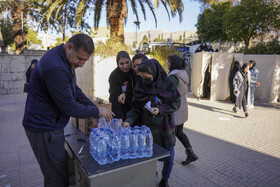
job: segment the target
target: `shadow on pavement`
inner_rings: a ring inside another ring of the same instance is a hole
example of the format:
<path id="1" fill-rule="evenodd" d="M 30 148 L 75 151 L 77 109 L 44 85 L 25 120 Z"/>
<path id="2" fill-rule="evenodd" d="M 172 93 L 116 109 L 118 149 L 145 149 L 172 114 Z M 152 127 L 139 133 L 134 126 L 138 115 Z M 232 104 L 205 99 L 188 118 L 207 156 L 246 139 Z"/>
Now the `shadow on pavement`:
<path id="1" fill-rule="evenodd" d="M 183 152 L 184 148 L 180 141 L 177 138 L 175 149 L 175 157 L 173 175 L 181 178 L 185 181 L 184 186 L 280 186 L 280 159 L 257 151 L 210 136 L 184 128 L 185 132 L 191 141 L 194 152 L 199 158 L 198 160 L 186 166 L 180 165 L 181 161 L 185 160 L 186 156 Z M 175 173 L 178 169 L 182 174 Z"/>

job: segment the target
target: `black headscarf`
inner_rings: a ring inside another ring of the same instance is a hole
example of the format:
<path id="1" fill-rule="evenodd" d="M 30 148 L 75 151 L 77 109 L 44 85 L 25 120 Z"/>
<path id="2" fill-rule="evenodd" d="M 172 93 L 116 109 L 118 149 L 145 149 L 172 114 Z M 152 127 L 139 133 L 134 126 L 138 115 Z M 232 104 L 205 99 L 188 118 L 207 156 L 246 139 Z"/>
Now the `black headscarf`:
<path id="1" fill-rule="evenodd" d="M 177 55 L 172 55 L 168 57 L 168 62 L 169 60 L 171 64 L 169 72 L 170 72 L 176 69 L 180 70 L 184 70 L 187 66 L 187 65 L 181 57 Z"/>
<path id="2" fill-rule="evenodd" d="M 142 62 L 138 68 L 139 72 L 141 72 L 141 66 L 147 66 L 150 68 L 152 76 L 153 76 L 153 81 L 151 84 L 147 85 L 143 84 L 143 80 L 141 77 L 137 82 L 135 88 L 135 100 L 142 101 L 146 100 L 150 95 L 159 95 L 165 98 L 169 98 L 171 99 L 179 97 L 180 95 L 172 81 L 168 78 L 166 73 L 164 69 L 162 67 L 157 60 L 153 59 L 148 59 L 143 61 Z"/>
<path id="3" fill-rule="evenodd" d="M 33 64 L 37 64 L 38 62 L 38 60 L 37 59 L 33 59 L 31 62 L 30 66 L 29 67 L 26 72 L 26 79 L 28 84 L 31 76 L 32 69 L 31 68 Z"/>

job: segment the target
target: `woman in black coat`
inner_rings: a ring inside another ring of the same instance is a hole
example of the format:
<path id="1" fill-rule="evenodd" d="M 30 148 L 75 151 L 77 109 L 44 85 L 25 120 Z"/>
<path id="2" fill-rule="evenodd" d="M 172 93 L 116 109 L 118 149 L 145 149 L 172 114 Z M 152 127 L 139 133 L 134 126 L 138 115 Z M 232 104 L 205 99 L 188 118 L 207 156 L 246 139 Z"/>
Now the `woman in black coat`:
<path id="1" fill-rule="evenodd" d="M 131 68 L 131 60 L 129 54 L 125 51 L 120 51 L 117 56 L 116 58 L 117 64 L 118 67 L 110 74 L 109 81 L 109 93 L 110 95 L 109 100 L 111 104 L 112 102 L 112 110 L 115 114 L 115 118 L 122 119 L 124 120 L 126 117 L 126 113 L 130 110 L 131 106 L 131 101 L 133 93 L 132 86 L 132 79 L 133 71 Z"/>

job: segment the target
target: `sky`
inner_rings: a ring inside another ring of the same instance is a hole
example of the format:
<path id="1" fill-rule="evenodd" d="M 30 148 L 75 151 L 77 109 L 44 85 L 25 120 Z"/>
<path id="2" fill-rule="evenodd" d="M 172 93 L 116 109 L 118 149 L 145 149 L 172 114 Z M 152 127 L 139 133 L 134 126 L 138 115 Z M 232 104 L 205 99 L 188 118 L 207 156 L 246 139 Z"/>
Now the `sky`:
<path id="1" fill-rule="evenodd" d="M 142 12 L 139 8 L 138 14 L 140 23 L 140 29 L 137 29 L 137 31 L 157 30 L 161 30 L 169 32 L 172 32 L 188 30 L 196 30 L 195 23 L 196 25 L 198 14 L 199 16 L 201 4 L 195 1 L 183 0 L 184 6 L 183 16 L 183 20 L 180 24 L 179 20 L 179 16 L 177 14 L 173 19 L 171 16 L 169 21 L 168 15 L 164 7 L 165 6 L 160 5 L 155 11 L 156 16 L 157 20 L 157 28 L 155 27 L 155 23 L 154 18 L 151 12 L 147 6 L 146 8 L 146 22 Z M 124 28 L 125 32 L 134 32 L 136 31 L 136 25 L 132 22 L 136 21 L 136 17 L 133 13 L 130 4 L 128 4 L 128 16 L 126 24 Z M 99 25 L 100 27 L 106 26 L 106 11 L 105 6 L 102 11 L 101 19 Z M 91 14 L 88 21 L 89 25 L 93 27 L 93 14 Z M 131 1 L 126 1 L 129 2 Z"/>

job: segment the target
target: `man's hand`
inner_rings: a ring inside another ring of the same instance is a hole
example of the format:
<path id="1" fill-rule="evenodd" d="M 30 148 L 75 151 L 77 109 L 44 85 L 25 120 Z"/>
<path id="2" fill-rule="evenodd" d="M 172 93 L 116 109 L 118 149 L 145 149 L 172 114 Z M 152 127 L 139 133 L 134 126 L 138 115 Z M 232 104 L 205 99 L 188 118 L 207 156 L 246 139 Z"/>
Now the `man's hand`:
<path id="1" fill-rule="evenodd" d="M 256 86 L 259 87 L 260 85 L 259 81 L 258 83 L 257 81 Z"/>
<path id="2" fill-rule="evenodd" d="M 237 94 L 237 90 L 233 90 L 234 94 Z"/>
<path id="3" fill-rule="evenodd" d="M 159 114 L 159 108 L 155 107 L 152 107 L 153 111 L 154 112 L 150 111 L 151 114 L 155 116 Z"/>
<path id="4" fill-rule="evenodd" d="M 131 125 L 127 122 L 123 122 L 122 126 L 125 128 Z"/>
<path id="5" fill-rule="evenodd" d="M 118 96 L 118 102 L 122 104 L 126 103 L 125 102 L 125 93 L 122 93 L 122 94 Z"/>
<path id="6" fill-rule="evenodd" d="M 99 112 L 99 116 L 102 117 L 103 117 L 107 120 L 105 121 L 109 121 L 113 120 L 113 116 L 115 116 L 115 114 L 111 111 L 105 108 L 99 107 L 98 106 Z"/>

